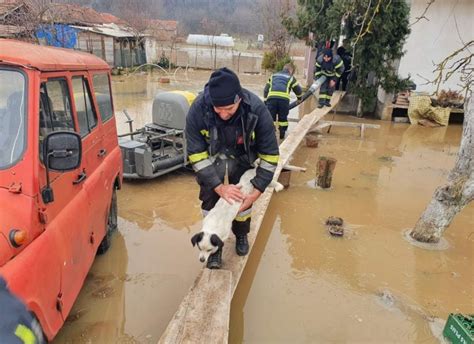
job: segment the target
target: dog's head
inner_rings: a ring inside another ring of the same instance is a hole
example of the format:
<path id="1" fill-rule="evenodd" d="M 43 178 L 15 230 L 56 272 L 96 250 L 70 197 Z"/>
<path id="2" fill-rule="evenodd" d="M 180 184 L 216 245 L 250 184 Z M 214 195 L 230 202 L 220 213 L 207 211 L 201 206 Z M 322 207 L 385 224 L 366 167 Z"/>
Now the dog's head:
<path id="1" fill-rule="evenodd" d="M 202 231 L 197 233 L 191 238 L 191 242 L 193 247 L 197 245 L 199 251 L 199 258 L 202 263 L 206 262 L 210 255 L 215 253 L 223 247 L 224 243 L 217 234 L 210 234 Z"/>

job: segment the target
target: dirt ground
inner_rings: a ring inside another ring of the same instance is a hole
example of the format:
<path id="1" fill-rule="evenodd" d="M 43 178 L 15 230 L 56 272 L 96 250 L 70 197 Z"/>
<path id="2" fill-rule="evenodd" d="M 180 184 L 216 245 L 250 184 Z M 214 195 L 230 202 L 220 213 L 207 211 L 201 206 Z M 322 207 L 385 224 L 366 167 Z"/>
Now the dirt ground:
<path id="1" fill-rule="evenodd" d="M 360 138 L 356 129 L 333 127 L 329 134 L 324 131 L 318 148 L 299 147 L 291 164 L 308 168 L 306 173 L 292 173 L 290 188 L 273 197 L 232 304 L 230 343 L 301 343 L 332 342 L 435 343 L 449 312 L 474 313 L 473 267 L 474 237 L 474 204 L 470 204 L 455 219 L 437 250 L 428 250 L 412 245 L 404 234 L 414 224 L 438 185 L 443 182 L 454 163 L 461 135 L 461 125 L 451 125 L 446 128 L 426 128 L 392 123 L 363 120 L 381 125 L 381 129 L 367 129 L 364 140 Z M 97 258 L 69 318 L 53 343 L 156 343 L 201 267 L 197 250 L 191 246 L 190 237 L 199 229 L 201 218 L 198 198 L 198 186 L 191 171 L 181 170 L 152 181 L 125 182 L 119 194 L 119 230 L 108 253 Z M 121 110 L 126 107 L 135 120 L 135 129 L 151 120 L 151 101 L 157 92 L 178 89 L 199 92 L 209 76 L 210 71 L 190 71 L 186 74 L 181 70 L 172 76 L 170 85 L 158 84 L 159 73 L 116 77 L 112 83 L 119 133 L 127 132 L 128 128 Z M 316 162 L 321 154 L 337 159 L 332 188 L 328 190 L 316 189 L 314 183 Z M 344 218 L 346 229 L 344 237 L 331 237 L 323 223 L 330 215 Z M 241 75 L 242 84 L 260 95 L 267 77 L 263 75 Z M 356 122 L 361 120 L 349 116 L 329 115 L 328 119 Z"/>

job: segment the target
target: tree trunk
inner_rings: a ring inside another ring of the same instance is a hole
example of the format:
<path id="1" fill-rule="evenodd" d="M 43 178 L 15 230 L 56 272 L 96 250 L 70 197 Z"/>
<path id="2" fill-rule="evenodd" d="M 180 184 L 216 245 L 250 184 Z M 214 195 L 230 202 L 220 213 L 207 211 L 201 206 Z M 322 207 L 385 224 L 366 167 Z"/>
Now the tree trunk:
<path id="1" fill-rule="evenodd" d="M 436 190 L 430 202 L 413 229 L 409 235 L 417 241 L 432 243 L 437 243 L 457 213 L 461 211 L 466 205 L 474 199 L 474 97 L 471 95 L 466 101 L 464 115 L 464 125 L 460 148 L 455 166 L 448 176 L 447 183 Z"/>

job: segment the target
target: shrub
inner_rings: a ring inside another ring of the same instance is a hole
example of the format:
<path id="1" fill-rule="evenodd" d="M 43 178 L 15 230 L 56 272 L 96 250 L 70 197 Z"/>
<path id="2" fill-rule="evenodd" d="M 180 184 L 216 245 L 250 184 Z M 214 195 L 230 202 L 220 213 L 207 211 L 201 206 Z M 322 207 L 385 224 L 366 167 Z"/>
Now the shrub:
<path id="1" fill-rule="evenodd" d="M 286 55 L 284 56 L 280 59 L 277 58 L 275 53 L 271 51 L 269 52 L 265 52 L 262 60 L 262 64 L 261 65 L 263 69 L 273 71 L 273 72 L 282 70 L 284 65 L 288 63 L 290 63 L 294 66 L 293 62 L 290 56 Z"/>

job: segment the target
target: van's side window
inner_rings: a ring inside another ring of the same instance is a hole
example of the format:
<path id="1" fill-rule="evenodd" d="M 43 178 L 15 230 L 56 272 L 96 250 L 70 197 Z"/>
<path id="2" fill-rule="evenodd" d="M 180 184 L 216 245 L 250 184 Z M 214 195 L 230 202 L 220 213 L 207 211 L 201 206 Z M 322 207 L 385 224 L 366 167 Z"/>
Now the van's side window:
<path id="1" fill-rule="evenodd" d="M 62 130 L 73 131 L 75 130 L 71 110 L 71 103 L 69 95 L 68 85 L 65 79 L 60 78 L 56 79 L 50 79 L 46 82 L 41 83 L 40 90 L 40 126 L 39 130 L 40 148 L 40 154 L 42 151 L 42 143 L 45 136 L 52 131 L 58 131 Z M 39 157 L 43 157 L 41 153 Z"/>
<path id="2" fill-rule="evenodd" d="M 97 116 L 94 109 L 92 105 L 91 96 L 90 90 L 86 79 L 82 76 L 72 77 L 72 83 L 74 98 L 79 125 L 79 129 L 81 137 L 86 136 L 92 129 L 96 127 L 97 123 Z"/>
<path id="3" fill-rule="evenodd" d="M 104 122 L 109 119 L 113 116 L 113 111 L 111 95 L 108 74 L 105 73 L 101 74 L 95 74 L 93 77 L 93 83 L 94 87 L 95 95 L 98 105 L 102 121 Z"/>

